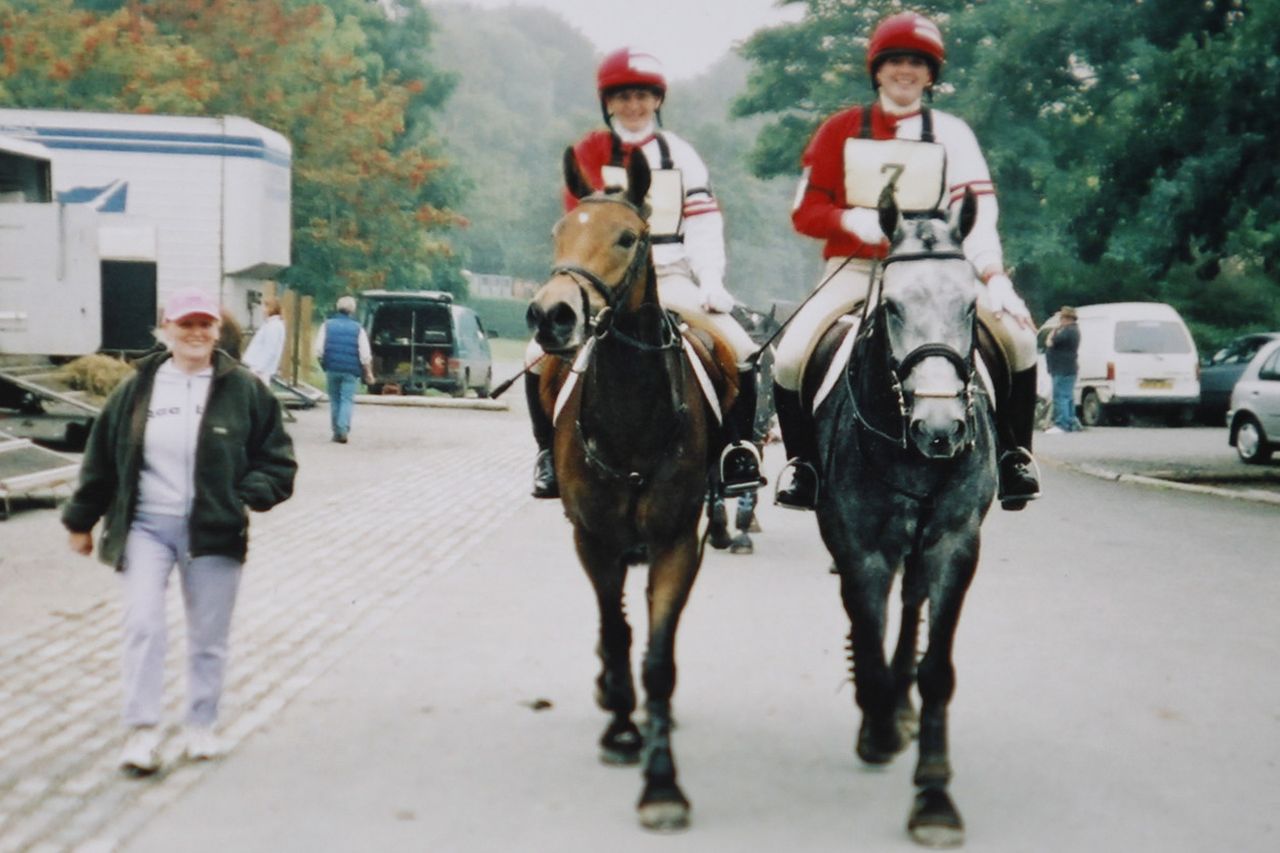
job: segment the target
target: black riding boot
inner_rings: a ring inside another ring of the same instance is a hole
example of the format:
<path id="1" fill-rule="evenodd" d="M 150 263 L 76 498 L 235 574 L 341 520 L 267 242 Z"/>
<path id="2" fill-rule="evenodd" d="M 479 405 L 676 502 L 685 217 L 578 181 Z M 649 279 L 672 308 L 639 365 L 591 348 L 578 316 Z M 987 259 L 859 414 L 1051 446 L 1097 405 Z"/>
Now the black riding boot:
<path id="1" fill-rule="evenodd" d="M 534 470 L 532 496 L 536 498 L 559 498 L 559 493 L 554 464 L 552 449 L 554 438 L 554 427 L 542 407 L 539 393 L 540 377 L 532 373 L 525 373 L 525 391 L 533 433 L 538 449 Z"/>
<path id="2" fill-rule="evenodd" d="M 812 419 L 805 411 L 801 401 L 800 393 L 783 388 L 775 382 L 774 389 L 774 398 L 783 440 L 789 461 L 783 473 L 790 472 L 790 481 L 778 489 L 775 496 L 775 504 L 794 509 L 811 510 L 816 507 L 819 485 L 816 463 L 818 455 Z"/>
<path id="3" fill-rule="evenodd" d="M 739 392 L 731 410 L 725 414 L 725 425 L 726 445 L 720 457 L 720 472 L 724 495 L 731 496 L 755 490 L 767 482 L 760 475 L 760 454 L 752 441 L 757 403 L 757 391 L 756 372 L 753 366 L 738 373 Z"/>
<path id="4" fill-rule="evenodd" d="M 998 412 L 999 425 L 997 430 L 998 446 L 1000 453 L 998 468 L 999 478 L 998 498 L 1003 509 L 1013 511 L 1024 509 L 1028 501 L 1040 497 L 1040 487 L 1037 467 L 1031 454 L 1032 438 L 1034 433 L 1037 377 L 1035 367 L 1012 374 L 1010 392 L 1005 404 Z"/>

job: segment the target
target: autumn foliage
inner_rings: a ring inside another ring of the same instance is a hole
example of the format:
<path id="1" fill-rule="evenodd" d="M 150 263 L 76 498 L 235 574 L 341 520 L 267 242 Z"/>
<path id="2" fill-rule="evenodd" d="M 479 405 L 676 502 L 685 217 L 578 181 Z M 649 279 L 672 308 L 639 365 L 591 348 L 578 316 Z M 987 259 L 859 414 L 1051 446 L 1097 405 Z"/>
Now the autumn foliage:
<path id="1" fill-rule="evenodd" d="M 381 4 L 350 0 L 161 0 L 77 3 L 72 0 L 0 0 L 0 106 L 194 115 L 241 115 L 283 133 L 293 145 L 294 264 L 284 278 L 324 300 L 339 292 L 375 287 L 456 286 L 456 265 L 441 234 L 458 220 L 447 208 L 451 182 L 429 131 L 429 110 L 442 101 L 449 81 L 431 73 L 406 74 L 380 52 L 393 29 L 417 27 L 420 33 L 399 32 L 426 52 L 430 22 L 413 0 Z M 417 73 L 428 66 L 420 55 L 404 65 Z"/>

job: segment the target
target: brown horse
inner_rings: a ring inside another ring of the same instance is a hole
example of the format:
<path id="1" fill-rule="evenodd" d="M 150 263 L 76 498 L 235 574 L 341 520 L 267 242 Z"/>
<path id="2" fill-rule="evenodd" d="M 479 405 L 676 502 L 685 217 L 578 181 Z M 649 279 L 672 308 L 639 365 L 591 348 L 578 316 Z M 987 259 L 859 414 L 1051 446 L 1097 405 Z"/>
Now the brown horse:
<path id="1" fill-rule="evenodd" d="M 697 529 L 706 488 L 709 444 L 714 421 L 681 346 L 679 329 L 659 303 L 644 206 L 651 175 L 644 157 L 631 157 L 626 192 L 593 193 L 569 148 L 564 157 L 565 184 L 580 201 L 554 228 L 555 263 L 551 277 L 532 299 L 527 320 L 544 352 L 575 359 L 553 417 L 556 427 L 554 457 L 564 510 L 573 527 L 576 552 L 595 590 L 600 616 L 598 705 L 613 716 L 600 741 L 602 760 L 613 765 L 642 762 L 645 784 L 638 806 L 641 825 L 659 831 L 687 827 L 690 805 L 678 786 L 671 742 L 671 699 L 676 679 L 674 648 L 678 621 L 699 569 L 701 554 Z M 643 737 L 631 718 L 637 703 L 631 663 L 631 631 L 623 607 L 624 584 L 630 564 L 648 563 L 649 642 L 641 665 L 647 715 Z M 548 369 L 543 376 L 544 399 L 564 375 Z"/>

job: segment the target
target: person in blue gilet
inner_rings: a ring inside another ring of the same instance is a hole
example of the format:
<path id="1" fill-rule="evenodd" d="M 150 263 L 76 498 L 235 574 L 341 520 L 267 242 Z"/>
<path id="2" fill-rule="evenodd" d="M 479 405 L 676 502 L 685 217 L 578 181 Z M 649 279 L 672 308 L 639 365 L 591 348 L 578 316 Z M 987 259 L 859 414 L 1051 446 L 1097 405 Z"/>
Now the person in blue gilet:
<path id="1" fill-rule="evenodd" d="M 353 318 L 357 304 L 352 296 L 343 296 L 336 301 L 336 313 L 321 326 L 313 347 L 315 356 L 325 372 L 330 405 L 332 441 L 345 444 L 348 440 L 357 384 L 362 377 L 366 384 L 372 383 L 372 353 L 366 330 Z"/>

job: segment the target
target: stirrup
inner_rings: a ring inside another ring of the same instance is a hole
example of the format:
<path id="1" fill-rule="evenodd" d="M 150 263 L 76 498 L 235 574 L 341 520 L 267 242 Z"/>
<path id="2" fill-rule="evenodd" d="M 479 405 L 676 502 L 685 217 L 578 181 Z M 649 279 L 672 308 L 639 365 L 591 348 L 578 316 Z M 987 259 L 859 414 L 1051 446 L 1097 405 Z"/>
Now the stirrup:
<path id="1" fill-rule="evenodd" d="M 756 490 L 768 482 L 760 473 L 761 458 L 758 451 L 754 445 L 748 442 L 739 441 L 726 446 L 722 452 L 719 463 L 720 478 L 725 496 L 734 496 Z M 740 474 L 732 480 L 728 477 L 726 464 L 732 455 L 739 453 L 750 455 L 749 462 L 739 463 Z"/>
<path id="2" fill-rule="evenodd" d="M 820 481 L 815 467 L 799 457 L 792 457 L 784 466 L 779 475 L 778 485 L 774 497 L 775 505 L 794 510 L 812 510 L 816 509 L 819 492 Z M 812 495 L 796 495 L 803 490 L 799 483 L 807 475 L 812 485 Z M 791 477 L 786 488 L 781 487 L 787 470 L 791 470 Z M 805 497 L 809 500 L 797 500 L 797 497 Z"/>

